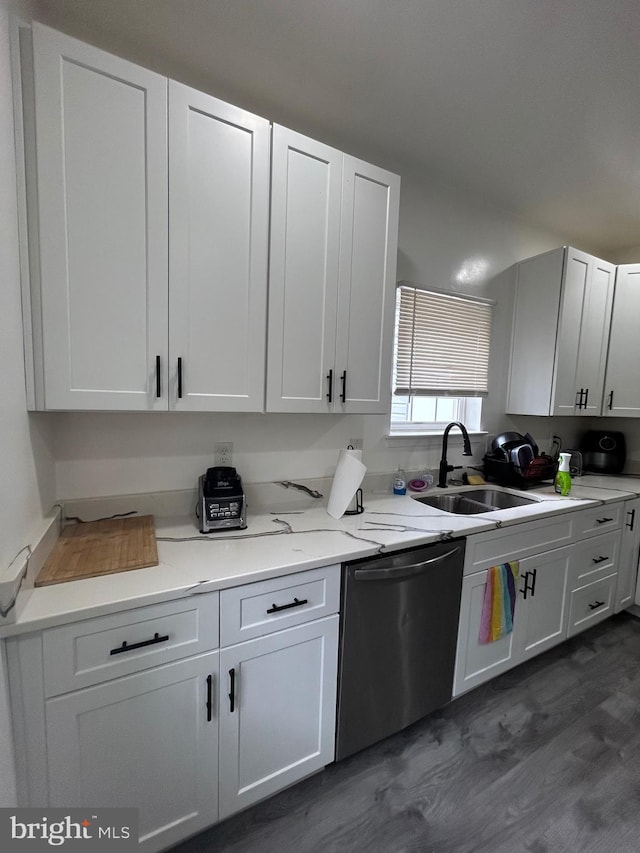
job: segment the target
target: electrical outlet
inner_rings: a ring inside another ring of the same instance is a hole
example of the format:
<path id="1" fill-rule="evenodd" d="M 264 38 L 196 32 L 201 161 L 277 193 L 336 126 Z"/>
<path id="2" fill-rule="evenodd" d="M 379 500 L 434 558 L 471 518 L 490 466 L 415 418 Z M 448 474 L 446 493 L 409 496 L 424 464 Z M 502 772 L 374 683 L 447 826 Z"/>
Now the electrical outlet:
<path id="1" fill-rule="evenodd" d="M 233 442 L 217 442 L 214 447 L 214 461 L 216 467 L 228 466 L 232 466 L 233 446 Z"/>
<path id="2" fill-rule="evenodd" d="M 347 445 L 354 449 L 358 450 L 362 450 L 362 446 L 363 446 L 361 438 L 350 438 Z"/>

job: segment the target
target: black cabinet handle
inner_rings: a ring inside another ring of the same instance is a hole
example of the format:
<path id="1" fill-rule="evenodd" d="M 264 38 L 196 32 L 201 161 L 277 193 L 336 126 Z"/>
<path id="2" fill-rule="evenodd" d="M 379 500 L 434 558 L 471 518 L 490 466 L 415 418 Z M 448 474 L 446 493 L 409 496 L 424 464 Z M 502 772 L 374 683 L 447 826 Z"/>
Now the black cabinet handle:
<path id="1" fill-rule="evenodd" d="M 612 411 L 613 405 L 613 398 L 614 392 L 615 391 L 611 390 L 608 400 L 608 409 Z"/>
<path id="2" fill-rule="evenodd" d="M 606 603 L 603 601 L 597 601 L 593 603 L 589 603 L 588 607 L 589 606 L 590 610 L 594 610 L 604 605 Z"/>
<path id="3" fill-rule="evenodd" d="M 347 373 L 346 368 L 341 375 L 341 380 L 342 388 L 340 396 L 341 403 L 346 403 L 346 377 Z"/>
<path id="4" fill-rule="evenodd" d="M 161 359 L 160 355 L 156 355 L 156 368 L 155 366 L 156 374 L 156 397 L 159 398 L 161 397 Z"/>
<path id="5" fill-rule="evenodd" d="M 581 388 L 576 394 L 576 404 L 575 404 L 578 409 L 586 408 L 585 393 L 585 389 Z"/>
<path id="6" fill-rule="evenodd" d="M 308 599 L 299 600 L 297 597 L 294 597 L 293 602 L 283 605 L 277 605 L 273 603 L 271 608 L 267 609 L 268 614 L 279 612 L 284 610 L 301 606 L 308 604 Z"/>
<path id="7" fill-rule="evenodd" d="M 597 523 L 600 524 L 611 522 L 615 519 L 607 517 L 606 517 L 602 517 L 604 518 L 597 519 Z"/>
<path id="8" fill-rule="evenodd" d="M 156 632 L 153 638 L 145 641 L 137 642 L 139 643 L 128 644 L 127 641 L 123 641 L 122 645 L 111 650 L 109 655 L 114 655 L 130 651 L 144 647 L 168 641 L 169 639 L 169 635 L 161 636 Z"/>
<path id="9" fill-rule="evenodd" d="M 235 668 L 231 668 L 229 671 L 230 683 L 230 691 L 228 695 L 229 700 L 230 704 L 230 712 L 233 713 L 235 709 Z"/>
<path id="10" fill-rule="evenodd" d="M 627 522 L 626 525 L 629 529 L 633 531 L 634 527 L 636 510 L 632 508 L 632 510 L 627 512 L 627 515 L 630 516 L 630 521 Z"/>
<path id="11" fill-rule="evenodd" d="M 177 363 L 177 394 L 178 398 L 182 398 L 183 395 L 182 390 L 182 358 L 178 356 Z"/>
<path id="12" fill-rule="evenodd" d="M 521 588 L 520 591 L 526 601 L 528 593 L 531 593 L 532 598 L 535 594 L 535 588 L 537 571 L 535 568 L 532 572 L 526 571 L 523 577 L 525 583 L 524 588 Z"/>
<path id="13" fill-rule="evenodd" d="M 271 608 L 267 609 L 267 614 L 279 612 L 284 610 L 301 606 L 308 604 L 308 599 L 299 600 L 295 596 L 293 602 L 283 605 L 277 605 L 273 603 Z"/>
<path id="14" fill-rule="evenodd" d="M 212 686 L 213 678 L 211 674 L 209 674 L 206 679 L 207 685 L 207 698 L 206 702 L 207 716 L 207 722 L 211 722 L 212 718 L 212 710 L 213 706 L 212 697 Z"/>
<path id="15" fill-rule="evenodd" d="M 333 388 L 333 369 L 330 369 L 327 375 L 328 387 L 328 392 L 326 396 L 329 402 L 332 402 Z"/>
<path id="16" fill-rule="evenodd" d="M 609 558 L 606 556 L 602 556 L 602 555 L 596 558 L 592 558 L 592 562 L 595 564 L 598 564 L 607 560 Z"/>
<path id="17" fill-rule="evenodd" d="M 584 403 L 583 408 L 586 410 L 588 407 L 588 395 L 589 391 L 588 387 L 585 391 Z"/>

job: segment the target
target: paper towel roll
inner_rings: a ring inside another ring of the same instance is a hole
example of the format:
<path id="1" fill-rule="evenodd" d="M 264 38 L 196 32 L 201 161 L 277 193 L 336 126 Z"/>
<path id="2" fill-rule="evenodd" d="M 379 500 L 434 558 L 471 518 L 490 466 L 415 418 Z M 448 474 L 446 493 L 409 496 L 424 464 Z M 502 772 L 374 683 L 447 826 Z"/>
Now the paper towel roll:
<path id="1" fill-rule="evenodd" d="M 361 484 L 367 469 L 361 461 L 362 451 L 353 449 L 342 449 L 339 453 L 338 459 L 327 507 L 328 514 L 336 519 L 341 518 L 352 500 Z"/>

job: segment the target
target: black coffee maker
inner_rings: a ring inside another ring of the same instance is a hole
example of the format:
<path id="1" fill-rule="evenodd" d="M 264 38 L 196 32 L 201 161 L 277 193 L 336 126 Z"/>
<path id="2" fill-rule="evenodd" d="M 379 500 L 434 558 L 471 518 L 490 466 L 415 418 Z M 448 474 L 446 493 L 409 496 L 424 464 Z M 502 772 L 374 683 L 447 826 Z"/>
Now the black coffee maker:
<path id="1" fill-rule="evenodd" d="M 620 432 L 595 430 L 588 430 L 581 440 L 580 449 L 583 456 L 583 468 L 587 471 L 609 475 L 622 473 L 626 458 L 626 447 L 624 434 Z"/>

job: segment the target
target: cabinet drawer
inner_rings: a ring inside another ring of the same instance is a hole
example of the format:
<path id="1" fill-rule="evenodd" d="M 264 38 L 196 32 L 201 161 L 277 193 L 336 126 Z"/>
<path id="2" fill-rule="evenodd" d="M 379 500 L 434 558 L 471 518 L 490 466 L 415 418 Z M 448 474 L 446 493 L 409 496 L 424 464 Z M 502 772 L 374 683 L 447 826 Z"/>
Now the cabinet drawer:
<path id="1" fill-rule="evenodd" d="M 622 520 L 623 502 L 615 502 L 617 503 L 603 505 L 590 509 L 582 510 L 576 514 L 576 534 L 577 538 L 601 533 L 613 529 L 621 528 Z"/>
<path id="2" fill-rule="evenodd" d="M 617 576 L 613 574 L 574 590 L 571 594 L 569 619 L 568 624 L 568 636 L 570 637 L 603 620 L 614 613 L 614 597 Z"/>
<path id="3" fill-rule="evenodd" d="M 221 646 L 227 646 L 335 613 L 339 611 L 340 565 L 330 566 L 221 591 L 221 615 L 220 630 Z"/>
<path id="4" fill-rule="evenodd" d="M 570 588 L 579 587 L 617 571 L 621 538 L 620 530 L 611 533 L 590 537 L 575 545 L 571 560 L 570 577 Z"/>
<path id="5" fill-rule="evenodd" d="M 468 575 L 503 562 L 522 558 L 570 544 L 573 538 L 573 517 L 577 513 L 570 512 L 555 518 L 514 525 L 507 528 L 473 535 L 467 538 L 464 574 Z"/>
<path id="6" fill-rule="evenodd" d="M 219 594 L 215 592 L 135 609 L 45 630 L 43 636 L 45 696 L 54 696 L 216 648 L 219 642 Z"/>

